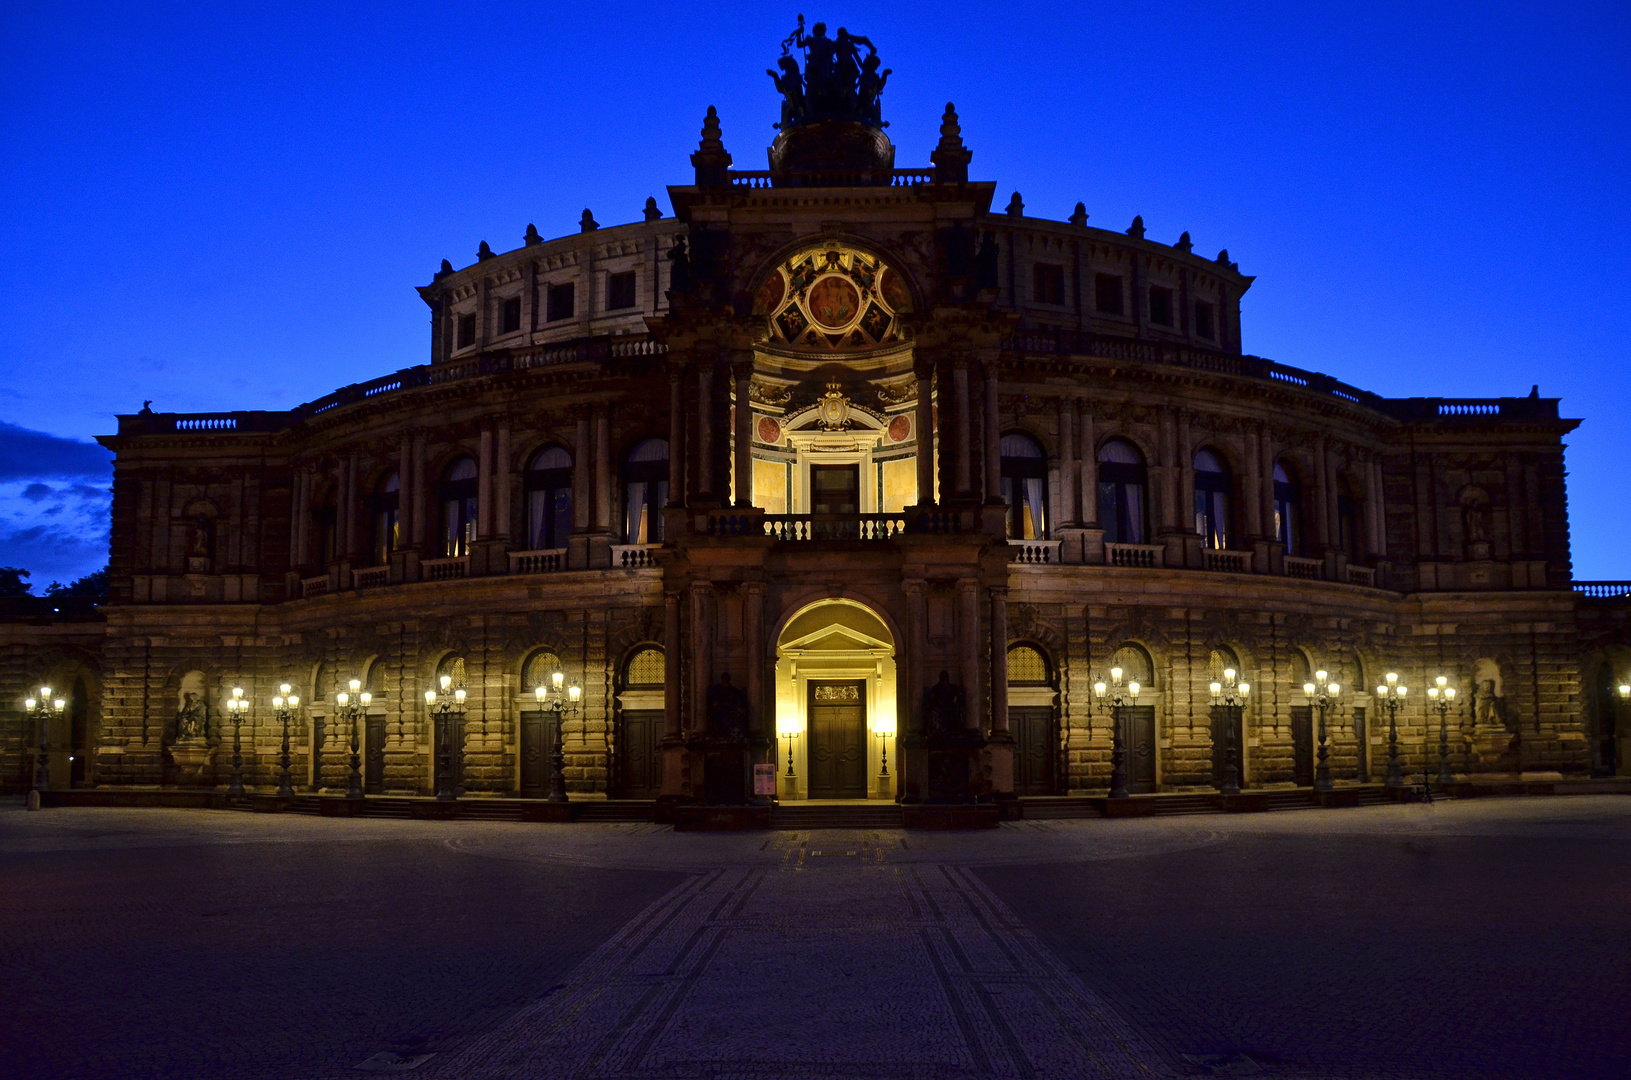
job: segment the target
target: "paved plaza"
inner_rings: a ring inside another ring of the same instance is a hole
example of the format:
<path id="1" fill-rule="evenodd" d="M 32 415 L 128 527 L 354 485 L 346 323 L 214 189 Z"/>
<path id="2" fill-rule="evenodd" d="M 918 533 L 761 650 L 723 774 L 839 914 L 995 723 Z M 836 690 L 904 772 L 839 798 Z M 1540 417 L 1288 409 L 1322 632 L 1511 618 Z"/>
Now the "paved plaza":
<path id="1" fill-rule="evenodd" d="M 0 1075 L 12 1078 L 203 1077 L 303 1080 L 388 1074 L 435 1080 L 573 1076 L 662 1078 L 1261 1077 L 1626 1077 L 1631 1059 L 1631 797 L 1585 796 L 1457 801 L 1348 810 L 1142 820 L 1020 821 L 983 834 L 869 831 L 679 834 L 649 824 L 423 822 L 170 810 L 0 809 Z"/>

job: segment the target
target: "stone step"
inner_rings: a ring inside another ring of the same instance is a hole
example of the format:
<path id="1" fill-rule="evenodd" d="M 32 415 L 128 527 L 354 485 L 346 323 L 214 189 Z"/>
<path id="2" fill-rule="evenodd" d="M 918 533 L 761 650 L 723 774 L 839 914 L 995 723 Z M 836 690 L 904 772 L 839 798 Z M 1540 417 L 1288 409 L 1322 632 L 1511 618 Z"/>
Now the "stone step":
<path id="1" fill-rule="evenodd" d="M 859 804 L 853 806 L 827 805 L 801 807 L 783 804 L 771 810 L 771 827 L 777 829 L 876 828 L 904 828 L 904 816 L 901 808 L 894 804 L 865 805 Z"/>
<path id="2" fill-rule="evenodd" d="M 608 800 L 603 801 L 586 801 L 575 805 L 576 819 L 582 821 L 621 822 L 632 821 L 650 822 L 655 819 L 656 805 L 654 800 Z"/>

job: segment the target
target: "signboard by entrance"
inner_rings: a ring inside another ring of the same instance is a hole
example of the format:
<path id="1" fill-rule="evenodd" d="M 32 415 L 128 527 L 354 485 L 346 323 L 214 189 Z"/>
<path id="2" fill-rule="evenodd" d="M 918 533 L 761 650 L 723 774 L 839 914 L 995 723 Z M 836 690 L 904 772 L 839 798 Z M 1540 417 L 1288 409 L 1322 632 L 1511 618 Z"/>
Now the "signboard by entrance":
<path id="1" fill-rule="evenodd" d="M 776 764 L 754 764 L 754 796 L 774 796 L 776 792 Z"/>

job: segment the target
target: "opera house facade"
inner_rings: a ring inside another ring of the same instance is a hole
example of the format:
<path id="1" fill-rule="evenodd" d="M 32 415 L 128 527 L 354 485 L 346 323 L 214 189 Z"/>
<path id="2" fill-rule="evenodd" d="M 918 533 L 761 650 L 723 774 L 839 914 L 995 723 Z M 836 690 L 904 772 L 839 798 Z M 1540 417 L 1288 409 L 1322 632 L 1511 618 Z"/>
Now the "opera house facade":
<path id="1" fill-rule="evenodd" d="M 1417 777 L 1553 779 L 1619 771 L 1631 713 L 1615 693 L 1631 669 L 1623 588 L 1581 589 L 1571 576 L 1563 440 L 1576 425 L 1545 397 L 1394 398 L 1242 352 L 1241 299 L 1254 282 L 1229 257 L 1128 229 L 1037 217 L 974 175 L 951 105 L 927 167 L 899 168 L 878 116 L 875 53 L 848 87 L 783 86 L 783 119 L 765 169 L 737 169 L 711 107 L 687 179 L 635 221 L 546 238 L 529 225 L 519 245 L 439 270 L 419 291 L 430 313 L 425 361 L 286 411 L 121 414 L 114 436 L 111 597 L 94 618 L 8 624 L 8 676 L 21 733 L 27 687 L 49 682 L 73 699 L 47 722 L 50 788 L 292 790 L 377 795 L 649 801 L 653 807 L 848 799 L 981 806 L 1067 795 L 1335 788 Z M 7 743 L 7 782 L 29 782 L 33 746 L 22 736 Z"/>

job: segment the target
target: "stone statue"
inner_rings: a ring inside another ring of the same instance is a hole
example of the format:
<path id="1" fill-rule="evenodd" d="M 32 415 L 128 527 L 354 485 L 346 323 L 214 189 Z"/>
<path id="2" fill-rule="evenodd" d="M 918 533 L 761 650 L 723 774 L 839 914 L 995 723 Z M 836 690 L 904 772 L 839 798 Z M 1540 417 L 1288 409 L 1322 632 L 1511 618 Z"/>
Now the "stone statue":
<path id="1" fill-rule="evenodd" d="M 998 272 L 998 249 L 993 232 L 988 231 L 983 234 L 975 259 L 975 278 L 976 288 L 981 290 L 998 288 L 999 277 Z"/>
<path id="2" fill-rule="evenodd" d="M 1475 501 L 1467 504 L 1463 509 L 1465 541 L 1469 544 L 1488 542 L 1487 510 L 1484 503 Z"/>
<path id="3" fill-rule="evenodd" d="M 686 241 L 682 236 L 666 254 L 671 266 L 669 291 L 683 294 L 689 289 L 689 259 L 686 248 Z"/>
<path id="4" fill-rule="evenodd" d="M 718 684 L 709 688 L 707 696 L 707 716 L 709 733 L 718 737 L 736 740 L 745 738 L 748 733 L 750 706 L 747 695 L 741 688 L 734 686 L 729 673 L 723 673 Z"/>
<path id="5" fill-rule="evenodd" d="M 857 110 L 863 117 L 876 126 L 886 126 L 881 118 L 880 97 L 888 78 L 892 73 L 892 69 L 879 70 L 880 63 L 877 53 L 873 50 L 863 62 L 857 89 Z"/>
<path id="6" fill-rule="evenodd" d="M 183 701 L 176 715 L 176 738 L 177 742 L 200 739 L 207 735 L 207 719 L 205 707 L 198 694 L 188 690 L 183 696 Z"/>
<path id="7" fill-rule="evenodd" d="M 803 79 L 796 59 L 790 55 L 785 55 L 776 62 L 782 73 L 767 69 L 777 89 L 783 96 L 781 122 L 775 126 L 780 129 L 791 127 L 805 116 L 806 105 Z"/>
<path id="8" fill-rule="evenodd" d="M 189 553 L 190 557 L 197 559 L 209 559 L 212 553 L 213 541 L 213 523 L 206 517 L 200 517 L 195 519 L 192 525 L 190 536 Z"/>
<path id="9" fill-rule="evenodd" d="M 866 36 L 852 34 L 840 26 L 836 38 L 827 38 L 825 24 L 817 22 L 806 35 L 802 14 L 796 28 L 782 43 L 783 55 L 777 62 L 779 70 L 767 70 L 784 100 L 779 128 L 785 130 L 809 119 L 853 119 L 883 127 L 879 98 L 891 71 L 880 69 L 876 48 Z M 805 55 L 802 77 L 792 49 L 802 49 Z M 863 45 L 868 50 L 864 60 L 860 52 Z"/>
<path id="10" fill-rule="evenodd" d="M 965 696 L 963 688 L 950 682 L 948 671 L 942 670 L 936 685 L 925 691 L 922 703 L 922 713 L 929 736 L 948 737 L 958 736 L 965 733 Z"/>

